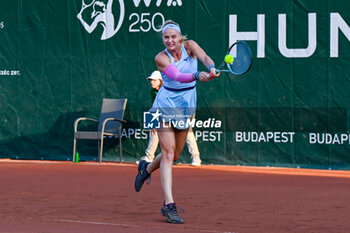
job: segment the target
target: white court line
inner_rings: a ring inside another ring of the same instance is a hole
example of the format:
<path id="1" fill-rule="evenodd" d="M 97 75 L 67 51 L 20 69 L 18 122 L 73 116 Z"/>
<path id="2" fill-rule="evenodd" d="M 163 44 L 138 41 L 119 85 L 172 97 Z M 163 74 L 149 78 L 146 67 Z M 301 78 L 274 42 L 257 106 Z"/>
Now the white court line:
<path id="1" fill-rule="evenodd" d="M 60 219 L 58 220 L 54 220 L 60 222 L 72 223 L 87 224 L 100 225 L 115 226 L 134 227 L 140 227 L 139 225 L 125 224 L 113 223 L 95 222 L 88 221 L 72 220 L 64 219 Z M 182 229 L 183 232 L 189 231 L 192 232 L 198 232 L 217 233 L 239 233 L 237 232 L 232 232 L 220 231 L 210 230 L 192 229 Z M 164 229 L 159 227 L 158 227 L 154 227 L 158 229 Z"/>
<path id="2" fill-rule="evenodd" d="M 139 225 L 125 224 L 112 223 L 96 222 L 85 221 L 75 220 L 59 219 L 60 220 L 55 220 L 61 222 L 76 223 L 85 224 L 102 225 L 117 226 L 134 227 L 140 227 Z"/>

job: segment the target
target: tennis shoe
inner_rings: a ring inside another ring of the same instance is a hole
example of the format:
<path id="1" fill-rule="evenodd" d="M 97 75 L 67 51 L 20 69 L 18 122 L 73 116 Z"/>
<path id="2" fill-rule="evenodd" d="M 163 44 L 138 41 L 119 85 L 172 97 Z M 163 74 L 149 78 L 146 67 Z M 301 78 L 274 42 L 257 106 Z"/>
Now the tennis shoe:
<path id="1" fill-rule="evenodd" d="M 151 181 L 151 174 L 147 172 L 146 168 L 149 163 L 150 162 L 144 161 L 146 160 L 142 160 L 139 162 L 138 169 L 138 173 L 135 179 L 134 188 L 135 186 L 135 191 L 138 192 L 140 191 L 145 181 L 147 180 L 146 184 L 147 183 L 148 185 Z"/>
<path id="2" fill-rule="evenodd" d="M 178 224 L 183 223 L 183 219 L 179 216 L 177 212 L 177 208 L 175 203 L 170 203 L 167 205 L 166 206 L 164 202 L 162 209 L 161 207 L 161 214 L 166 217 L 168 222 Z"/>

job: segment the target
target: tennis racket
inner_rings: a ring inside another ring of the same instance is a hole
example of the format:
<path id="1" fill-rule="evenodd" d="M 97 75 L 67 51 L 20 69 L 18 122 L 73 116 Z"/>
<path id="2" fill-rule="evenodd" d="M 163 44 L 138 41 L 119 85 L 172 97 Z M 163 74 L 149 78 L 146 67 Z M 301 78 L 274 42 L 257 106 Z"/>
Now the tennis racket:
<path id="1" fill-rule="evenodd" d="M 224 60 L 215 72 L 215 73 L 224 72 L 230 73 L 237 76 L 242 75 L 248 72 L 252 65 L 253 61 L 251 51 L 249 45 L 244 41 L 238 41 L 233 44 L 230 47 L 227 52 L 225 57 L 230 54 L 233 58 L 233 59 L 232 63 L 228 63 Z"/>

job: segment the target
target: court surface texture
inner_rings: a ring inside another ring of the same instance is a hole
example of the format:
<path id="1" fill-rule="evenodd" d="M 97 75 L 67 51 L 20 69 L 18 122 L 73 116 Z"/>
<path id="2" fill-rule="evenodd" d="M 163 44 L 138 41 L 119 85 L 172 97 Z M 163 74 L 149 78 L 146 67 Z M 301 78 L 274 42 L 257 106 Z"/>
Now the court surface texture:
<path id="1" fill-rule="evenodd" d="M 65 233 L 82 232 L 86 233 L 131 232 L 173 233 L 180 232 L 214 233 L 235 232 L 239 233 L 248 232 L 279 232 L 350 232 L 350 171 L 345 171 L 256 167 L 206 165 L 199 167 L 184 165 L 174 165 L 173 170 L 173 192 L 176 203 L 186 212 L 178 211 L 185 224 L 168 224 L 160 212 L 163 200 L 158 171 L 153 174 L 151 184 L 145 185 L 139 194 L 135 192 L 133 185 L 137 170 L 137 164 L 107 163 L 83 162 L 76 164 L 69 162 L 8 160 L 3 158 L 0 162 L 0 181 L 1 185 L 0 200 L 0 232 L 13 233 L 36 233 L 40 232 Z"/>

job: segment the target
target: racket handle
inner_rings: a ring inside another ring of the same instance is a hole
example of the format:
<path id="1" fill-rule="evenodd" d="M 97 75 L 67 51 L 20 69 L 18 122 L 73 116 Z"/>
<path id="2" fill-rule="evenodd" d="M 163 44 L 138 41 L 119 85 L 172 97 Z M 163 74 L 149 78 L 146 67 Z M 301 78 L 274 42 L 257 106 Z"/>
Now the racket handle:
<path id="1" fill-rule="evenodd" d="M 220 70 L 216 69 L 215 69 L 214 73 L 215 75 L 221 72 Z"/>

